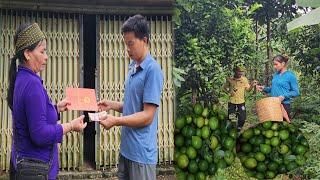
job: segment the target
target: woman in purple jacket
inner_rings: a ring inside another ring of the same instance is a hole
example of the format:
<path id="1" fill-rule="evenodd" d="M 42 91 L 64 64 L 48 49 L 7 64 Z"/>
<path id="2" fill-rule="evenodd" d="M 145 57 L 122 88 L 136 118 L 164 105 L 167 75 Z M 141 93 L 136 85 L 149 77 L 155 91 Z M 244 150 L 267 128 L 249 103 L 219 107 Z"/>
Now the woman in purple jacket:
<path id="1" fill-rule="evenodd" d="M 34 159 L 49 163 L 50 167 L 46 177 L 41 179 L 56 179 L 59 170 L 58 163 L 58 154 L 57 143 L 61 143 L 63 135 L 69 132 L 74 131 L 80 132 L 86 127 L 86 123 L 83 123 L 84 116 L 83 115 L 67 123 L 60 124 L 56 123 L 59 119 L 59 113 L 67 110 L 68 101 L 64 100 L 57 103 L 57 105 L 53 105 L 42 83 L 44 83 L 38 73 L 44 70 L 48 57 L 46 53 L 46 38 L 36 22 L 32 24 L 24 24 L 19 27 L 14 38 L 15 48 L 15 54 L 11 61 L 9 75 L 8 104 L 12 112 L 13 122 L 13 141 L 11 157 L 10 179 L 34 179 L 35 177 L 17 175 L 17 164 L 20 164 L 22 159 Z M 30 167 L 30 172 L 38 172 L 37 168 Z M 16 62 L 17 58 L 19 61 L 19 65 L 17 69 Z M 27 166 L 27 171 L 29 170 Z"/>

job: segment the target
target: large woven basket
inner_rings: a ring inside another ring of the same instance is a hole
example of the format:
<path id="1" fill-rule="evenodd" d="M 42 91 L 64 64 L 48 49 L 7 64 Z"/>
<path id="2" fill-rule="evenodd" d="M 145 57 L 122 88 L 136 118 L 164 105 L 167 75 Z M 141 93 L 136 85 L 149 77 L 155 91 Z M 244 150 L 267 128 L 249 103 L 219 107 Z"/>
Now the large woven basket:
<path id="1" fill-rule="evenodd" d="M 268 98 L 264 98 L 256 102 L 256 108 L 259 120 L 261 121 L 259 122 L 272 121 L 283 121 L 283 114 L 280 100 L 276 97 L 266 97 Z"/>

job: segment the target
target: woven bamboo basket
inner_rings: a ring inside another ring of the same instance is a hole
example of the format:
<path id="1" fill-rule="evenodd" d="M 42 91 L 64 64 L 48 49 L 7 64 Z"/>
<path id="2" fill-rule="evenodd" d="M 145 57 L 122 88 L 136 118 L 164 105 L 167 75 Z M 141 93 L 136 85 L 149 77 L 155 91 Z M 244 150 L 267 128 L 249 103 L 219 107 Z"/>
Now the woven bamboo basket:
<path id="1" fill-rule="evenodd" d="M 264 98 L 256 102 L 256 108 L 259 120 L 261 121 L 259 122 L 272 121 L 283 121 L 283 114 L 280 100 L 276 97 L 266 97 L 268 98 Z"/>

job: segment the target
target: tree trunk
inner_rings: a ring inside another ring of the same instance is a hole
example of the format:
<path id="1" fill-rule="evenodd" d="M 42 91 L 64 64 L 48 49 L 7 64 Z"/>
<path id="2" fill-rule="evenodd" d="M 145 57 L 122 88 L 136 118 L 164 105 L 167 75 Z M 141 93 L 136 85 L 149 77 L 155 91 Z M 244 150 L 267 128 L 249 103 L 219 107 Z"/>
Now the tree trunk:
<path id="1" fill-rule="evenodd" d="M 197 104 L 196 103 L 197 97 L 197 93 L 196 89 L 192 89 L 192 99 L 191 100 L 193 105 Z"/>
<path id="2" fill-rule="evenodd" d="M 256 20 L 255 25 L 256 42 L 256 54 L 258 54 L 259 48 L 258 44 L 259 44 L 258 40 L 259 42 L 258 36 L 259 38 L 258 24 L 258 20 Z M 257 80 L 258 76 L 258 67 L 257 69 L 258 65 L 258 64 L 257 60 L 255 64 L 254 75 L 254 80 Z"/>
<path id="3" fill-rule="evenodd" d="M 267 14 L 267 56 L 268 60 L 265 65 L 265 76 L 266 76 L 265 80 L 265 84 L 268 86 L 269 86 L 270 80 L 270 67 L 269 65 L 272 60 L 271 57 L 272 59 L 271 55 L 272 57 L 271 50 L 271 44 L 270 46 L 271 38 L 271 23 L 270 19 Z"/>
<path id="4" fill-rule="evenodd" d="M 259 35 L 258 24 L 258 20 L 256 20 L 255 25 L 256 43 L 255 41 L 256 45 L 255 43 L 256 47 L 256 58 L 258 58 L 259 46 Z M 255 65 L 253 73 L 253 78 L 254 80 L 258 80 L 258 72 L 259 62 L 257 61 L 255 61 Z M 257 94 L 257 91 L 255 87 L 254 90 L 254 94 Z M 255 99 L 256 101 L 256 96 Z"/>

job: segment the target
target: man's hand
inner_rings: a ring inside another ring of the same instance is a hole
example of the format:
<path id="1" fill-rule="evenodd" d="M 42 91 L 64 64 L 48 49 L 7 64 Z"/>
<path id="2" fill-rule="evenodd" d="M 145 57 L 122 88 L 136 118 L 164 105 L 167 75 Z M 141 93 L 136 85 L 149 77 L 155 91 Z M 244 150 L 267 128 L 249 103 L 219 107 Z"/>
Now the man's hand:
<path id="1" fill-rule="evenodd" d="M 114 126 L 116 126 L 119 119 L 119 117 L 112 116 L 112 115 L 107 114 L 105 115 L 104 115 L 99 118 L 102 121 L 98 122 L 107 130 L 108 130 Z"/>
<path id="2" fill-rule="evenodd" d="M 114 109 L 113 105 L 114 103 L 113 101 L 103 100 L 102 100 L 98 102 L 98 110 L 101 111 L 108 111 Z"/>
<path id="3" fill-rule="evenodd" d="M 157 105 L 152 104 L 148 103 L 144 103 L 143 107 L 143 111 L 137 112 L 133 114 L 125 116 L 120 117 L 116 117 L 108 114 L 103 115 L 99 118 L 100 122 L 99 122 L 105 129 L 109 129 L 113 127 L 114 126 L 125 126 L 137 128 L 144 127 L 150 125 L 153 121 L 153 119 L 157 109 Z"/>
<path id="4" fill-rule="evenodd" d="M 61 101 L 57 103 L 57 107 L 58 113 L 63 112 L 67 110 L 67 106 L 72 104 L 70 103 L 72 102 L 68 101 L 66 98 Z"/>
<path id="5" fill-rule="evenodd" d="M 112 101 L 106 100 L 102 100 L 98 102 L 98 110 L 101 111 L 107 111 L 112 110 L 122 113 L 123 105 L 123 103 L 122 102 Z"/>
<path id="6" fill-rule="evenodd" d="M 250 84 L 248 84 L 248 86 L 246 88 L 247 91 L 251 91 L 254 87 L 255 88 L 258 83 L 258 81 L 257 80 L 253 80 L 253 82 L 252 80 Z"/>

